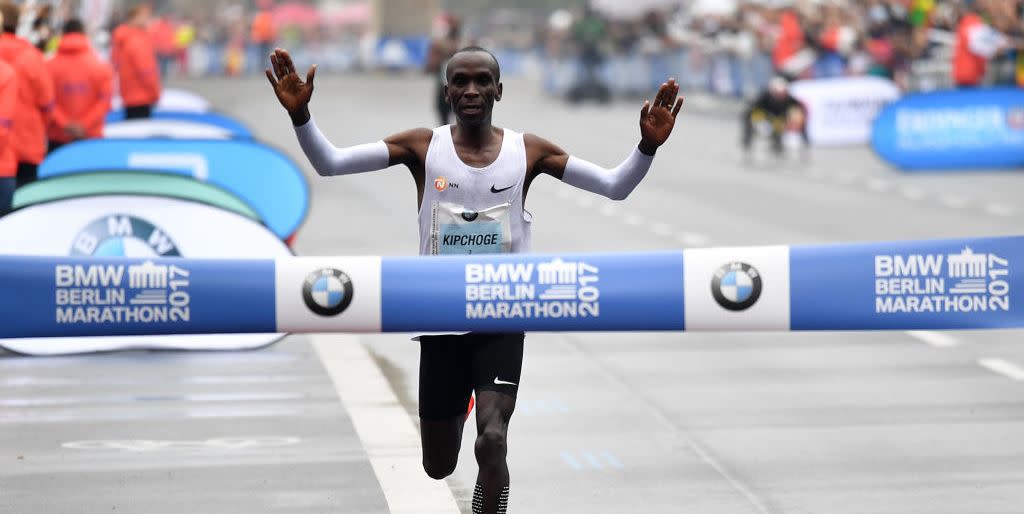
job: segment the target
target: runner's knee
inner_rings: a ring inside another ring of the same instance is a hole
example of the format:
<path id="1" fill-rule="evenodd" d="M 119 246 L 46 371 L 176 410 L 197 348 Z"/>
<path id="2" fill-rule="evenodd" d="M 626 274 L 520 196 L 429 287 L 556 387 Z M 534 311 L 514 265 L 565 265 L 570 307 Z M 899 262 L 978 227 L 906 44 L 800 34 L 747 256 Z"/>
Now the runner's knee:
<path id="1" fill-rule="evenodd" d="M 446 459 L 442 458 L 429 458 L 424 455 L 423 462 L 423 468 L 428 476 L 436 480 L 440 480 L 452 474 L 456 468 L 457 458 Z"/>
<path id="2" fill-rule="evenodd" d="M 506 433 L 504 429 L 500 427 L 487 427 L 477 438 L 475 442 L 475 453 L 478 463 L 484 467 L 497 464 L 505 459 L 507 451 Z"/>

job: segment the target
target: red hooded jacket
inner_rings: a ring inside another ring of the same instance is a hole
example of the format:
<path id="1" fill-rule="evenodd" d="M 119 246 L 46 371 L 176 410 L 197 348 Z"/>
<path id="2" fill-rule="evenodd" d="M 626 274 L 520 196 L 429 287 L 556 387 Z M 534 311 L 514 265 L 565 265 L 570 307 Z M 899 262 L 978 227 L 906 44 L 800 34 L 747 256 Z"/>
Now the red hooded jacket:
<path id="1" fill-rule="evenodd" d="M 156 104 L 161 94 L 161 86 L 158 66 L 151 39 L 146 29 L 124 23 L 114 31 L 111 53 L 111 60 L 117 73 L 121 97 L 126 107 Z"/>
<path id="2" fill-rule="evenodd" d="M 959 22 L 953 59 L 953 75 L 954 83 L 959 86 L 976 86 L 982 83 L 985 77 L 987 69 L 987 59 L 983 56 L 976 55 L 970 51 L 969 38 L 970 31 L 975 27 L 985 23 L 981 17 L 972 13 L 963 17 Z"/>
<path id="3" fill-rule="evenodd" d="M 13 123 L 14 113 L 17 102 L 17 91 L 18 81 L 14 68 L 0 60 L 0 178 L 8 178 L 16 176 L 17 162 L 10 134 Z"/>
<path id="4" fill-rule="evenodd" d="M 18 98 L 14 116 L 13 142 L 18 162 L 40 163 L 46 154 L 46 125 L 54 104 L 54 95 L 52 81 L 46 68 L 43 54 L 29 42 L 12 34 L 6 33 L 0 35 L 0 59 L 6 62 L 15 69 L 18 80 Z"/>
<path id="5" fill-rule="evenodd" d="M 100 59 L 93 50 L 86 36 L 78 33 L 72 33 L 62 36 L 57 53 L 45 63 L 53 80 L 56 102 L 52 122 L 49 127 L 49 139 L 60 142 L 68 142 L 72 139 L 64 129 L 72 122 L 85 129 L 89 138 L 97 138 L 102 137 L 105 115 L 109 111 L 113 85 L 113 73 L 109 65 Z"/>

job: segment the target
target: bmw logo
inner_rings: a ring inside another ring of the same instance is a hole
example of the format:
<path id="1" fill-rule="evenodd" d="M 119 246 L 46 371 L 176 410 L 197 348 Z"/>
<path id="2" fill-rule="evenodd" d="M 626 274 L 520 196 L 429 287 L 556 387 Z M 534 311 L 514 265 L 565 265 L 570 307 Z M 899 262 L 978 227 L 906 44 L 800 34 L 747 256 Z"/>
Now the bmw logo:
<path id="1" fill-rule="evenodd" d="M 181 255 L 173 240 L 162 230 L 146 220 L 126 214 L 112 214 L 95 220 L 78 232 L 72 241 L 71 256 L 122 257 L 164 257 Z"/>
<path id="2" fill-rule="evenodd" d="M 307 307 L 316 314 L 323 316 L 336 316 L 345 310 L 352 301 L 353 291 L 351 280 L 344 272 L 331 268 L 322 268 L 307 275 L 302 288 L 303 299 Z"/>
<path id="3" fill-rule="evenodd" d="M 751 265 L 741 262 L 730 262 L 717 269 L 714 274 L 711 285 L 712 294 L 719 305 L 726 309 L 734 311 L 742 311 L 754 305 L 760 296 L 762 288 L 762 281 L 759 272 Z"/>

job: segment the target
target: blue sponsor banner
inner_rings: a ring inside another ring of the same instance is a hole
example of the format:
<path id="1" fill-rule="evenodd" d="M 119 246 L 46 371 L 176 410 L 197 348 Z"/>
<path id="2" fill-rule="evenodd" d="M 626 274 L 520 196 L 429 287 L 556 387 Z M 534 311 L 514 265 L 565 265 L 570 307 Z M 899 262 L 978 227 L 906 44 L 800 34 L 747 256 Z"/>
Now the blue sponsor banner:
<path id="1" fill-rule="evenodd" d="M 243 123 L 226 115 L 214 112 L 199 113 L 195 112 L 166 111 L 157 109 L 153 111 L 151 118 L 186 121 L 209 125 L 230 131 L 237 139 L 252 139 L 252 133 Z M 125 119 L 123 110 L 116 110 L 108 113 L 106 117 L 106 123 L 112 123 L 121 121 Z"/>
<path id="2" fill-rule="evenodd" d="M 430 40 L 428 36 L 413 36 L 401 37 L 385 36 L 378 40 L 375 55 L 377 64 L 383 67 L 391 69 L 422 69 L 426 63 Z"/>
<path id="3" fill-rule="evenodd" d="M 460 327 L 476 331 L 569 330 L 683 330 L 683 262 L 682 251 L 652 253 L 536 255 L 495 255 L 464 257 L 442 256 L 423 258 L 384 258 L 382 265 L 382 330 L 387 331 L 442 331 Z"/>
<path id="4" fill-rule="evenodd" d="M 275 332 L 274 260 L 196 260 L 167 258 L 147 259 L 0 256 L 0 292 L 0 311 L 8 313 L 0 329 L 0 337 L 90 336 L 248 332 Z"/>
<path id="5" fill-rule="evenodd" d="M 1017 88 L 999 88 L 949 91 L 910 95 L 886 107 L 874 121 L 872 135 L 872 146 L 881 157 L 898 167 L 908 170 L 991 169 L 1024 167 L 1024 90 Z"/>
<path id="6" fill-rule="evenodd" d="M 791 247 L 791 330 L 845 330 L 1010 328 L 1024 326 L 1024 309 L 1021 305 L 1024 288 L 1024 237 L 895 242 L 891 243 Z"/>
<path id="7" fill-rule="evenodd" d="M 273 232 L 283 239 L 293 235 L 306 216 L 309 202 L 308 188 L 301 170 L 286 155 L 275 149 L 252 141 L 242 140 L 92 139 L 64 146 L 48 156 L 40 165 L 38 177 L 43 178 L 94 170 L 153 170 L 187 175 L 220 187 L 240 198 L 255 210 Z"/>

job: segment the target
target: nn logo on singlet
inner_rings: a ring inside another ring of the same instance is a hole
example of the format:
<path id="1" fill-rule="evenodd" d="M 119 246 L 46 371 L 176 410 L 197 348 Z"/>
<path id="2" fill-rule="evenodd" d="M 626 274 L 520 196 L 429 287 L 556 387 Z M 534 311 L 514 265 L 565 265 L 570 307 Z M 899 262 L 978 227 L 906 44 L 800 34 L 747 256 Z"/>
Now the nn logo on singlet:
<path id="1" fill-rule="evenodd" d="M 456 189 L 460 188 L 457 183 L 450 183 L 446 178 L 442 176 L 438 176 L 434 182 L 434 187 L 438 192 L 442 192 L 449 188 Z"/>

